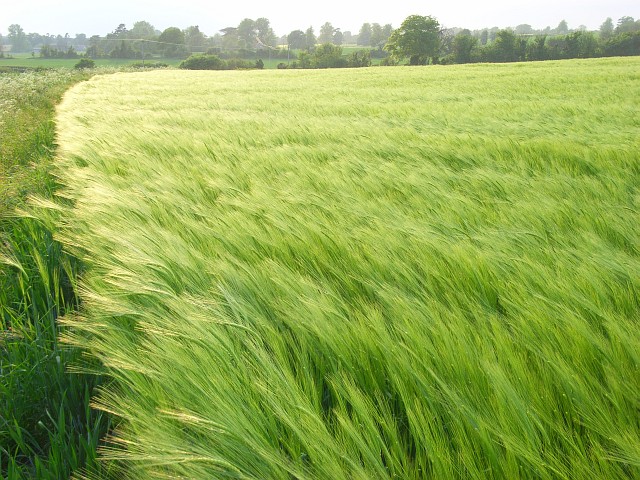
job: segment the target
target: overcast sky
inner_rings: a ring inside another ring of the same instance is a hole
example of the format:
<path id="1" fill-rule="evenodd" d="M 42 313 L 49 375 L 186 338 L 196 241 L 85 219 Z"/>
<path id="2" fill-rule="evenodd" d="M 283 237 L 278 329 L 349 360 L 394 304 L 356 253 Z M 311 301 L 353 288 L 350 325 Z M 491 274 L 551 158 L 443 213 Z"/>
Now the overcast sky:
<path id="1" fill-rule="evenodd" d="M 146 20 L 160 30 L 173 26 L 183 28 L 198 24 L 202 32 L 210 36 L 222 28 L 236 25 L 244 18 L 268 17 L 277 35 L 281 36 L 295 29 L 305 29 L 312 25 L 317 32 L 323 23 L 329 21 L 335 27 L 356 34 L 363 22 L 391 23 L 396 28 L 409 14 L 434 15 L 443 26 L 475 29 L 496 26 L 502 28 L 530 23 L 534 28 L 555 27 L 564 18 L 572 29 L 584 24 L 590 29 L 597 29 L 608 16 L 615 21 L 622 16 L 640 17 L 640 0 L 508 0 L 442 0 L 435 2 L 420 0 L 370 0 L 362 2 L 339 0 L 274 1 L 234 0 L 227 2 L 214 2 L 202 0 L 97 0 L 6 0 L 0 8 L 0 34 L 6 35 L 9 24 L 19 23 L 27 33 L 31 32 L 74 35 L 79 33 L 103 35 L 112 31 L 123 22 L 129 29 L 135 21 Z"/>

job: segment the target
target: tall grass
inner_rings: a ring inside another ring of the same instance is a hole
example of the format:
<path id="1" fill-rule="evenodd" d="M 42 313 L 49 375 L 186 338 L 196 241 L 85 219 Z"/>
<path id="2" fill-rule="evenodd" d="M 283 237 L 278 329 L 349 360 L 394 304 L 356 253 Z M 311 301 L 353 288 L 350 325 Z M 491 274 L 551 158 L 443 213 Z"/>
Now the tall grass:
<path id="1" fill-rule="evenodd" d="M 82 316 L 67 320 L 70 340 L 94 353 L 115 380 L 96 402 L 123 420 L 104 456 L 122 460 L 131 478 L 370 479 L 374 478 L 529 479 L 640 478 L 639 355 L 640 221 L 639 59 L 611 59 L 518 65 L 282 72 L 159 72 L 96 77 L 68 92 L 59 112 L 60 157 L 57 170 L 69 207 L 60 207 L 61 241 L 88 266 L 81 280 Z"/>
<path id="2" fill-rule="evenodd" d="M 88 75 L 61 71 L 46 71 L 17 74 L 0 73 L 0 477 L 10 479 L 30 478 L 47 479 L 69 478 L 72 471 L 100 468 L 96 461 L 96 450 L 100 437 L 106 433 L 108 421 L 103 413 L 91 409 L 89 401 L 99 377 L 68 372 L 68 366 L 79 362 L 79 350 L 59 345 L 57 338 L 60 328 L 58 317 L 77 308 L 74 283 L 78 266 L 74 259 L 63 253 L 59 244 L 52 239 L 51 227 L 32 216 L 26 203 L 30 195 L 51 196 L 55 184 L 49 173 L 54 147 L 54 108 L 65 90 L 74 83 L 86 79 Z"/>

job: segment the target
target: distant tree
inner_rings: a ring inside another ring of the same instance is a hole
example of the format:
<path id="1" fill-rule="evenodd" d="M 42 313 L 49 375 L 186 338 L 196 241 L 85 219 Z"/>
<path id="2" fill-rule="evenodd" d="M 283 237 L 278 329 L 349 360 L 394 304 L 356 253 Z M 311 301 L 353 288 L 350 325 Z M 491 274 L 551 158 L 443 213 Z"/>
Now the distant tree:
<path id="1" fill-rule="evenodd" d="M 333 44 L 339 46 L 343 44 L 344 35 L 343 34 L 338 27 L 337 29 L 335 29 L 332 41 Z"/>
<path id="2" fill-rule="evenodd" d="M 597 40 L 592 32 L 578 31 L 568 34 L 565 38 L 565 54 L 566 58 L 592 58 L 596 56 L 598 49 L 598 44 Z"/>
<path id="3" fill-rule="evenodd" d="M 614 26 L 611 17 L 608 17 L 602 24 L 600 27 L 599 31 L 600 35 L 600 38 L 605 41 L 609 39 L 613 35 L 614 31 Z"/>
<path id="4" fill-rule="evenodd" d="M 455 36 L 455 30 L 451 28 L 441 28 L 439 37 L 440 39 L 440 44 L 438 54 L 433 57 L 432 61 L 435 63 L 439 62 L 440 57 L 450 57 L 453 52 L 453 47 Z"/>
<path id="5" fill-rule="evenodd" d="M 343 44 L 350 44 L 354 43 L 354 38 L 351 31 L 346 31 L 344 32 L 343 33 Z"/>
<path id="6" fill-rule="evenodd" d="M 8 33 L 7 38 L 9 42 L 12 46 L 12 51 L 17 52 L 25 52 L 29 50 L 30 46 L 28 42 L 27 36 L 22 28 L 19 24 L 13 24 L 8 27 Z"/>
<path id="7" fill-rule="evenodd" d="M 153 25 L 146 21 L 139 21 L 134 23 L 133 28 L 130 30 L 129 35 L 131 38 L 140 39 L 152 39 L 156 37 L 156 31 Z"/>
<path id="8" fill-rule="evenodd" d="M 361 51 L 356 51 L 352 53 L 349 57 L 347 61 L 349 67 L 358 68 L 363 67 L 367 67 L 371 66 L 371 55 L 370 51 L 364 50 L 359 50 Z"/>
<path id="9" fill-rule="evenodd" d="M 125 59 L 136 58 L 136 53 L 133 49 L 130 43 L 123 40 L 121 40 L 119 44 L 114 48 L 113 48 L 109 54 L 110 57 L 113 58 Z"/>
<path id="10" fill-rule="evenodd" d="M 488 32 L 488 38 L 487 43 L 492 43 L 496 40 L 497 34 L 500 30 L 498 27 L 492 27 Z"/>
<path id="11" fill-rule="evenodd" d="M 305 69 L 308 68 L 312 68 L 312 54 L 308 52 L 301 51 L 298 55 L 298 57 L 297 66 L 295 61 L 294 64 L 294 68 L 301 68 Z"/>
<path id="12" fill-rule="evenodd" d="M 486 45 L 488 41 L 489 36 L 489 32 L 488 29 L 483 29 L 480 35 L 480 41 L 481 45 Z"/>
<path id="13" fill-rule="evenodd" d="M 127 28 L 126 28 L 125 24 L 119 24 L 117 28 L 110 34 L 106 35 L 109 37 L 109 36 L 118 38 L 125 37 L 127 36 L 128 32 Z"/>
<path id="14" fill-rule="evenodd" d="M 87 58 L 83 58 L 73 66 L 76 69 L 91 69 L 95 68 L 95 64 L 94 60 Z"/>
<path id="15" fill-rule="evenodd" d="M 259 58 L 256 62 L 255 64 L 255 68 L 258 69 L 264 69 L 264 64 L 263 60 Z"/>
<path id="16" fill-rule="evenodd" d="M 364 23 L 360 29 L 358 36 L 358 40 L 357 41 L 358 45 L 369 46 L 371 45 L 372 28 L 370 23 Z"/>
<path id="17" fill-rule="evenodd" d="M 348 61 L 342 55 L 342 47 L 336 46 L 330 43 L 326 43 L 317 47 L 313 54 L 312 67 L 315 68 L 342 68 L 348 66 Z"/>
<path id="18" fill-rule="evenodd" d="M 238 48 L 238 36 L 236 27 L 227 27 L 220 30 L 222 34 L 220 41 L 221 48 L 224 50 L 234 50 Z"/>
<path id="19" fill-rule="evenodd" d="M 167 27 L 161 34 L 157 40 L 164 43 L 161 46 L 165 56 L 175 56 L 184 54 L 185 36 L 183 31 L 176 27 Z"/>
<path id="20" fill-rule="evenodd" d="M 187 45 L 192 52 L 197 51 L 205 51 L 205 35 L 200 31 L 199 26 L 195 25 L 196 26 L 190 26 L 184 30 L 185 45 Z"/>
<path id="21" fill-rule="evenodd" d="M 561 35 L 565 35 L 570 32 L 569 31 L 568 25 L 566 21 L 567 20 L 562 20 L 558 25 L 555 30 L 556 34 Z"/>
<path id="22" fill-rule="evenodd" d="M 103 55 L 104 53 L 100 47 L 101 42 L 101 38 L 97 35 L 93 35 L 93 36 L 89 38 L 89 46 L 84 54 L 88 57 L 97 58 Z"/>
<path id="23" fill-rule="evenodd" d="M 440 46 L 440 24 L 436 19 L 430 16 L 425 16 L 413 15 L 406 18 L 398 29 L 394 31 L 385 47 L 385 48 L 395 59 L 409 58 L 410 65 L 424 65 L 428 63 L 429 59 L 435 59 L 438 54 Z"/>
<path id="24" fill-rule="evenodd" d="M 65 50 L 68 46 L 69 40 L 70 38 L 68 32 L 64 37 L 61 35 L 57 35 L 56 40 L 56 45 L 59 51 L 60 50 Z"/>
<path id="25" fill-rule="evenodd" d="M 81 33 L 75 35 L 74 42 L 75 45 L 86 45 L 88 40 L 86 34 Z"/>
<path id="26" fill-rule="evenodd" d="M 293 30 L 287 37 L 287 43 L 291 49 L 300 50 L 306 48 L 306 37 L 304 32 L 300 30 Z"/>
<path id="27" fill-rule="evenodd" d="M 263 18 L 258 18 L 255 22 L 255 27 L 257 36 L 260 43 L 267 46 L 275 47 L 277 44 L 277 38 L 273 30 L 270 25 L 270 21 L 266 18 L 262 17 Z"/>
<path id="28" fill-rule="evenodd" d="M 244 18 L 239 24 L 236 31 L 240 48 L 248 49 L 253 49 L 256 43 L 256 36 L 257 34 L 255 21 L 248 18 Z"/>
<path id="29" fill-rule="evenodd" d="M 525 57 L 527 61 L 541 61 L 547 59 L 546 45 L 545 45 L 547 37 L 546 35 L 540 35 L 535 37 L 528 41 L 526 48 Z"/>
<path id="30" fill-rule="evenodd" d="M 384 43 L 386 43 L 390 37 L 393 32 L 393 29 L 391 24 L 385 24 L 383 27 L 383 39 Z"/>
<path id="31" fill-rule="evenodd" d="M 463 31 L 454 37 L 452 51 L 453 49 L 453 61 L 460 64 L 469 63 L 472 61 L 472 52 L 476 45 L 478 40 L 471 35 L 470 32 Z"/>
<path id="32" fill-rule="evenodd" d="M 527 24 L 520 24 L 514 29 L 515 33 L 519 35 L 528 34 L 532 34 L 535 32 L 534 31 L 531 25 Z"/>
<path id="33" fill-rule="evenodd" d="M 499 62 L 514 62 L 518 60 L 517 43 L 517 38 L 514 32 L 509 29 L 503 29 L 497 33 L 495 42 L 492 46 L 493 52 L 493 56 L 492 61 Z"/>
<path id="34" fill-rule="evenodd" d="M 335 30 L 330 22 L 326 22 L 321 26 L 320 30 L 320 34 L 318 37 L 318 42 L 323 44 L 328 43 L 332 43 L 333 37 Z"/>
<path id="35" fill-rule="evenodd" d="M 640 31 L 633 32 L 627 32 L 616 35 L 609 39 L 604 46 L 604 54 L 608 56 L 625 56 L 640 55 Z"/>
<path id="36" fill-rule="evenodd" d="M 312 27 L 310 27 L 306 30 L 305 35 L 306 39 L 305 43 L 305 47 L 309 52 L 313 50 L 314 49 L 317 42 L 316 37 L 315 35 Z"/>
<path id="37" fill-rule="evenodd" d="M 374 22 L 371 26 L 370 46 L 374 48 L 384 46 L 386 40 L 384 36 L 383 30 L 380 24 Z"/>
<path id="38" fill-rule="evenodd" d="M 619 19 L 615 31 L 616 34 L 627 33 L 637 31 L 639 30 L 639 25 L 636 24 L 633 17 L 628 16 L 624 16 Z"/>

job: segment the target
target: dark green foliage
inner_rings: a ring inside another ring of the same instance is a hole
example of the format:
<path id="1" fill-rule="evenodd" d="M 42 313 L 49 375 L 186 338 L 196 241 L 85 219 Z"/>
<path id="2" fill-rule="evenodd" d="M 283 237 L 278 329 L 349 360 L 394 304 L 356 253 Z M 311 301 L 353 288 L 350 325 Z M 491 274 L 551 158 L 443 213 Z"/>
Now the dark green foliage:
<path id="1" fill-rule="evenodd" d="M 258 59 L 255 64 L 255 68 L 258 69 L 264 69 L 264 63 L 262 59 Z"/>
<path id="2" fill-rule="evenodd" d="M 78 54 L 73 46 L 69 46 L 66 50 L 62 49 L 58 49 L 49 45 L 43 45 L 40 51 L 40 56 L 43 58 L 78 58 Z"/>
<path id="3" fill-rule="evenodd" d="M 91 59 L 86 58 L 82 58 L 80 61 L 75 64 L 74 68 L 77 69 L 90 69 L 95 68 L 95 61 Z"/>
<path id="4" fill-rule="evenodd" d="M 356 68 L 363 67 L 367 67 L 371 66 L 371 55 L 370 51 L 364 50 L 359 50 L 361 51 L 356 51 L 351 54 L 348 58 L 348 66 Z"/>
<path id="5" fill-rule="evenodd" d="M 348 60 L 342 56 L 342 48 L 330 43 L 326 43 L 317 47 L 313 54 L 312 65 L 315 68 L 343 68 L 348 66 Z"/>
<path id="6" fill-rule="evenodd" d="M 230 58 L 225 60 L 227 70 L 243 70 L 252 69 L 256 68 L 256 63 L 249 60 L 244 59 L 240 58 Z"/>
<path id="7" fill-rule="evenodd" d="M 436 19 L 430 16 L 425 16 L 414 15 L 407 17 L 400 27 L 392 33 L 385 48 L 390 54 L 398 59 L 409 58 L 410 65 L 426 65 L 429 61 L 437 56 L 441 42 L 440 24 Z"/>
<path id="8" fill-rule="evenodd" d="M 612 38 L 604 44 L 604 52 L 605 56 L 631 56 L 640 55 L 640 31 L 635 31 L 637 32 L 623 33 Z"/>
<path id="9" fill-rule="evenodd" d="M 180 64 L 179 68 L 193 70 L 222 70 L 226 69 L 226 62 L 216 55 L 204 54 L 195 54 L 197 55 L 192 55 Z"/>
<path id="10" fill-rule="evenodd" d="M 216 55 L 202 54 L 195 54 L 184 60 L 178 68 L 192 70 L 227 70 L 250 69 L 257 68 L 257 62 L 253 62 L 245 59 L 237 58 L 222 59 Z"/>
<path id="11" fill-rule="evenodd" d="M 453 43 L 453 59 L 455 63 L 470 63 L 472 60 L 472 52 L 477 44 L 477 39 L 466 33 L 462 33 L 455 36 Z"/>

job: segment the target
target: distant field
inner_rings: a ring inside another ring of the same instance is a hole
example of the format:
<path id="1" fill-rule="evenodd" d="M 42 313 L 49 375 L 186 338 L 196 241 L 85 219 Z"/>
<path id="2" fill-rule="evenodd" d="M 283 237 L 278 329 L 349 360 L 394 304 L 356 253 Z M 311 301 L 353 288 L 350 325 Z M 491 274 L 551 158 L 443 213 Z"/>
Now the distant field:
<path id="1" fill-rule="evenodd" d="M 72 68 L 80 59 L 48 59 L 36 57 L 32 57 L 26 54 L 18 54 L 13 58 L 0 58 L 0 68 L 4 66 L 40 68 Z M 96 59 L 95 61 L 97 66 L 108 67 L 120 67 L 128 65 L 140 63 L 142 60 L 122 59 Z M 153 58 L 145 61 L 151 64 L 160 62 L 172 66 L 177 66 L 181 63 L 182 59 Z M 288 64 L 287 59 L 270 59 L 263 59 L 265 69 L 276 69 L 279 63 Z M 362 50 L 364 48 L 346 47 L 342 50 L 344 55 L 350 54 L 354 51 Z M 289 63 L 297 60 L 297 52 L 293 50 Z M 373 59 L 372 64 L 379 64 L 380 59 Z M 250 61 L 256 61 L 253 59 L 247 59 Z"/>
<path id="2" fill-rule="evenodd" d="M 75 341 L 86 345 L 107 366 L 115 382 L 98 402 L 123 419 L 117 433 L 131 478 L 383 479 L 640 479 L 640 235 L 640 58 L 499 65 L 311 71 L 202 72 L 162 71 L 96 77 L 71 89 L 58 112 L 59 175 L 67 201 L 59 236 L 87 265 L 82 277 L 82 318 L 66 320 L 76 330 Z"/>
<path id="3" fill-rule="evenodd" d="M 23 55 L 17 55 L 13 58 L 0 58 L 0 67 L 6 66 L 39 68 L 73 68 L 76 63 L 78 63 L 79 59 L 48 59 Z M 110 67 L 119 67 L 140 62 L 142 60 L 124 59 L 96 59 L 95 61 L 97 66 Z M 152 59 L 148 61 L 151 63 L 161 62 L 170 65 L 176 66 L 182 61 L 178 59 Z"/>

